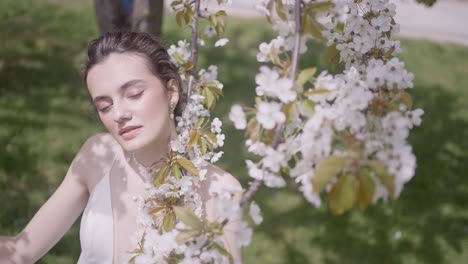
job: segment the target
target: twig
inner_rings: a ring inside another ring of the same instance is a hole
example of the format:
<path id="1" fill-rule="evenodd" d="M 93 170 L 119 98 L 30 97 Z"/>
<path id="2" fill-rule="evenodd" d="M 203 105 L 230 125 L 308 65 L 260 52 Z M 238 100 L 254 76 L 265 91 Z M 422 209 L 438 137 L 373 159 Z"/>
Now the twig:
<path id="1" fill-rule="evenodd" d="M 190 75 L 187 93 L 187 98 L 190 98 L 191 93 L 193 86 L 193 82 L 195 75 L 196 71 L 196 67 L 198 59 L 198 18 L 200 14 L 200 0 L 195 0 L 194 3 L 194 14 L 192 23 L 191 28 L 192 28 L 192 32 L 191 39 L 192 37 L 191 50 L 191 55 L 190 60 L 192 63 L 192 68 L 190 71 Z"/>
<path id="2" fill-rule="evenodd" d="M 295 82 L 297 74 L 298 63 L 299 57 L 300 42 L 301 36 L 301 0 L 295 0 L 295 30 L 294 49 L 293 54 L 292 67 L 290 75 L 290 78 Z"/>

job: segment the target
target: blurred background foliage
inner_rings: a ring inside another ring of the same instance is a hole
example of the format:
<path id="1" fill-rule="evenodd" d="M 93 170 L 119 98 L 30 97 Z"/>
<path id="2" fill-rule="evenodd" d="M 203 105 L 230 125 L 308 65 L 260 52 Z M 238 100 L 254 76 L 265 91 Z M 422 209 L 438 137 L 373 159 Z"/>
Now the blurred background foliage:
<path id="1" fill-rule="evenodd" d="M 415 129 L 410 138 L 418 160 L 417 176 L 406 186 L 399 200 L 386 204 L 380 202 L 364 212 L 356 211 L 338 217 L 330 215 L 325 205 L 317 210 L 305 201 L 294 185 L 278 190 L 262 189 L 255 198 L 263 210 L 265 221 L 256 230 L 251 247 L 244 249 L 245 263 L 408 263 L 468 263 L 468 103 L 468 48 L 449 44 L 440 44 L 415 40 L 402 40 L 403 53 L 400 57 L 415 76 L 415 88 L 412 92 L 416 107 L 422 107 L 426 111 L 421 128 Z M 52 0 L 1 0 L 0 8 L 0 235 L 13 235 L 21 231 L 39 208 L 59 185 L 74 155 L 86 138 L 103 129 L 95 116 L 84 85 L 80 79 L 79 72 L 87 42 L 98 34 L 92 1 Z M 214 114 L 223 120 L 226 135 L 225 154 L 219 165 L 237 177 L 246 188 L 248 180 L 242 158 L 248 155 L 243 146 L 243 133 L 234 130 L 226 115 L 233 102 L 252 106 L 255 87 L 254 78 L 259 66 L 255 59 L 258 45 L 270 39 L 274 34 L 263 20 L 230 18 L 227 30 L 228 46 L 221 48 L 201 47 L 200 66 L 219 65 L 219 78 L 224 84 L 225 99 L 221 101 Z M 79 253 L 79 220 L 61 240 L 39 263 L 76 263 Z M 313 42 L 300 62 L 303 67 L 316 65 L 321 71 L 328 68 L 320 54 L 324 49 L 323 43 Z M 169 44 L 188 37 L 188 32 L 178 28 L 170 12 L 166 12 L 163 25 L 163 36 Z"/>

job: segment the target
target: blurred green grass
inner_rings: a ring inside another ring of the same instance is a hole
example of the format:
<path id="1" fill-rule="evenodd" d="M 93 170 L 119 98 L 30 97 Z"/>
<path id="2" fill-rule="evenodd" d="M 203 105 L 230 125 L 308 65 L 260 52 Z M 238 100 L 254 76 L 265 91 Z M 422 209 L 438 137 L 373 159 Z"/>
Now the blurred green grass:
<path id="1" fill-rule="evenodd" d="M 406 186 L 398 201 L 387 204 L 380 203 L 363 212 L 355 211 L 340 217 L 331 216 L 325 207 L 316 209 L 307 203 L 292 185 L 280 190 L 262 189 L 255 198 L 263 210 L 265 221 L 256 230 L 252 245 L 245 250 L 245 263 L 435 263 L 468 263 L 468 257 L 468 105 L 468 48 L 455 45 L 430 43 L 426 41 L 402 40 L 403 53 L 400 57 L 415 76 L 413 95 L 416 107 L 421 107 L 426 111 L 422 127 L 415 129 L 410 138 L 418 160 L 417 176 Z M 73 156 L 86 138 L 94 132 L 103 130 L 93 113 L 85 88 L 79 77 L 79 68 L 87 42 L 97 34 L 92 1 L 21 0 L 2 0 L 0 4 L 0 143 L 0 234 L 14 234 L 20 231 L 59 184 Z M 214 114 L 223 120 L 226 135 L 225 154 L 219 165 L 239 178 L 246 188 L 248 183 L 242 158 L 248 155 L 243 147 L 243 135 L 229 124 L 227 114 L 232 103 L 252 105 L 255 85 L 254 78 L 259 66 L 255 59 L 258 44 L 271 38 L 273 34 L 262 20 L 231 19 L 228 26 L 229 44 L 222 48 L 201 48 L 200 65 L 215 64 L 219 66 L 219 76 L 225 87 L 225 96 Z M 39 263 L 76 263 L 79 253 L 78 221 L 66 235 Z M 301 66 L 317 66 L 321 70 L 328 68 L 319 55 L 325 49 L 321 43 L 311 43 L 308 53 L 301 58 Z M 179 30 L 170 14 L 166 13 L 163 32 L 168 44 L 188 36 L 187 31 Z"/>

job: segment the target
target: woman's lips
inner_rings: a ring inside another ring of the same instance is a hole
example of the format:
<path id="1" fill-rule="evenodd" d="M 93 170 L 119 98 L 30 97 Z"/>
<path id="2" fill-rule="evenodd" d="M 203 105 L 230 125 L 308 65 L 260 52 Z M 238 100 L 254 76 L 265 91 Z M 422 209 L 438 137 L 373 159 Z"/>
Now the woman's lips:
<path id="1" fill-rule="evenodd" d="M 124 128 L 119 131 L 120 136 L 125 140 L 129 140 L 135 138 L 138 134 L 141 127 L 142 126 L 131 126 L 133 127 Z"/>

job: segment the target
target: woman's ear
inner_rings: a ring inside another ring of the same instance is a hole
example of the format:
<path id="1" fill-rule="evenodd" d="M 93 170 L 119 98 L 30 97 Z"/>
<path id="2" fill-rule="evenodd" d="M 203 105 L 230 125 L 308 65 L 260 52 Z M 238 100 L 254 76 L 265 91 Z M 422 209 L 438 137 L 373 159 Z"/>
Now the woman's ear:
<path id="1" fill-rule="evenodd" d="M 171 109 L 173 112 L 179 100 L 179 88 L 176 81 L 173 79 L 172 79 L 167 82 L 168 95 L 169 105 Z"/>

